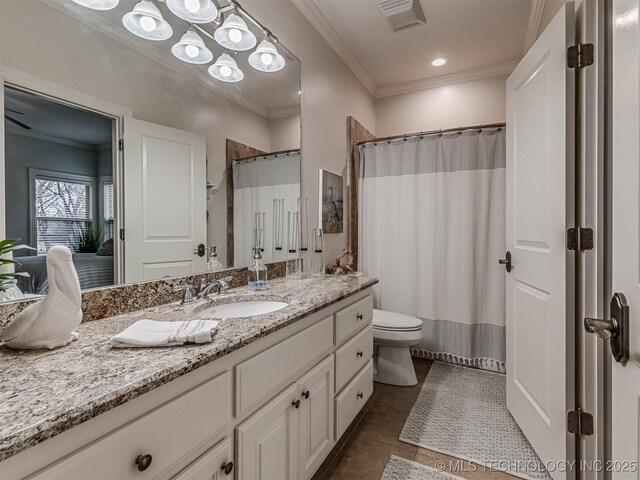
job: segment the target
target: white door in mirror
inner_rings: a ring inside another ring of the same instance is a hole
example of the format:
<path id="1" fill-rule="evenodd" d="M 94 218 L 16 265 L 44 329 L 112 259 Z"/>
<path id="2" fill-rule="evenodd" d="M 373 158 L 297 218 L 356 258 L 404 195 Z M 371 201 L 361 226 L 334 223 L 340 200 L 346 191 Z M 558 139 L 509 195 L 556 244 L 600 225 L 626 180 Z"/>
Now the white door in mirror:
<path id="1" fill-rule="evenodd" d="M 124 122 L 124 201 L 126 214 L 124 220 L 124 278 L 127 283 L 157 279 L 167 276 L 178 276 L 205 271 L 207 256 L 198 254 L 198 245 L 207 245 L 206 218 L 206 138 L 201 135 L 133 119 L 126 118 Z"/>

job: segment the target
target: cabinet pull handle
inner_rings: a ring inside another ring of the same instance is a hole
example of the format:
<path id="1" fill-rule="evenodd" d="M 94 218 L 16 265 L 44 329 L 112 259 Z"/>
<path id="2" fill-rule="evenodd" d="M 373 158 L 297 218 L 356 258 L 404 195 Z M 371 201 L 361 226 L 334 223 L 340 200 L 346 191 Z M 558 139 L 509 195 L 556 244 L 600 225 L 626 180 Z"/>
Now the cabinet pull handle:
<path id="1" fill-rule="evenodd" d="M 305 398 L 303 399 L 308 399 L 310 394 L 310 393 L 308 390 L 304 392 L 303 391 L 302 396 Z"/>
<path id="2" fill-rule="evenodd" d="M 363 314 L 357 314 L 357 318 L 358 320 L 362 320 L 363 318 Z"/>
<path id="3" fill-rule="evenodd" d="M 225 475 L 229 475 L 232 471 L 234 466 L 233 462 L 226 462 L 221 465 L 221 469 L 224 473 Z"/>
<path id="4" fill-rule="evenodd" d="M 361 357 L 363 356 L 363 352 L 362 351 L 358 351 L 357 353 L 357 357 Z"/>
<path id="5" fill-rule="evenodd" d="M 296 408 L 297 410 L 300 406 L 300 400 L 297 400 L 292 402 L 292 406 Z"/>
<path id="6" fill-rule="evenodd" d="M 142 472 L 148 469 L 152 462 L 152 455 L 148 454 L 144 454 L 146 455 L 139 455 L 135 460 L 135 464 L 137 465 L 137 469 Z"/>
<path id="7" fill-rule="evenodd" d="M 358 393 L 357 396 L 360 400 L 361 399 L 363 398 L 363 393 Z"/>

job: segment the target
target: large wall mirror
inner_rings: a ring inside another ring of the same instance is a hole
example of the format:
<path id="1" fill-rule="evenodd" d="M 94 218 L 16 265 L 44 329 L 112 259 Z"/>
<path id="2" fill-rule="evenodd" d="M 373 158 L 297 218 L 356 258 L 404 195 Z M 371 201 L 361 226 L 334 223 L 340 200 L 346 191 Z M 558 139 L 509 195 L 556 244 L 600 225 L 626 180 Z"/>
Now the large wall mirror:
<path id="1" fill-rule="evenodd" d="M 250 264 L 253 246 L 261 247 L 266 262 L 282 260 L 282 224 L 286 213 L 296 210 L 300 195 L 300 63 L 277 39 L 277 34 L 237 4 L 221 1 L 35 0 L 0 3 L 0 69 L 4 115 L 2 165 L 4 189 L 0 239 L 16 239 L 32 248 L 13 251 L 15 263 L 0 268 L 29 274 L 15 278 L 17 283 L 0 294 L 0 301 L 14 300 L 47 293 L 46 252 L 54 245 L 68 245 L 83 289 L 190 274 Z"/>

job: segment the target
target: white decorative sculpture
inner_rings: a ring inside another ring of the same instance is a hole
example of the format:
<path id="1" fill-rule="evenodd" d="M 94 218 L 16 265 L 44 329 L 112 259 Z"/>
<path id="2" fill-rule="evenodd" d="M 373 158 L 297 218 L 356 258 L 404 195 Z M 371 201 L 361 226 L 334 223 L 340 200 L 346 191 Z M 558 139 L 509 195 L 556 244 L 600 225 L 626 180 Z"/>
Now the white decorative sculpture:
<path id="1" fill-rule="evenodd" d="M 9 348 L 18 349 L 52 349 L 66 345 L 79 338 L 79 334 L 74 331 L 80 324 L 82 319 L 80 283 L 72 259 L 71 251 L 66 246 L 54 246 L 48 252 L 47 256 L 48 294 L 43 300 L 31 305 L 19 314 L 0 334 L 0 338 Z"/>

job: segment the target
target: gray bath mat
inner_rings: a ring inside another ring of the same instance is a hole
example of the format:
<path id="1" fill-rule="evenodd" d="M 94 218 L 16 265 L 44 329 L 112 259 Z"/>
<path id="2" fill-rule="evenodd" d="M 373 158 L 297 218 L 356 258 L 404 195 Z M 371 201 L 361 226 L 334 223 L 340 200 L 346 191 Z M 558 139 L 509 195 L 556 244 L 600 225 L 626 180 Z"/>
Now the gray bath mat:
<path id="1" fill-rule="evenodd" d="M 551 478 L 526 438 L 507 409 L 506 402 L 506 379 L 504 375 L 475 369 L 436 362 L 432 366 L 400 435 L 400 441 L 474 462 L 521 478 L 535 480 L 550 480 Z"/>
<path id="2" fill-rule="evenodd" d="M 445 472 L 399 457 L 392 455 L 385 466 L 381 480 L 463 480 L 461 477 L 455 476 Z"/>

